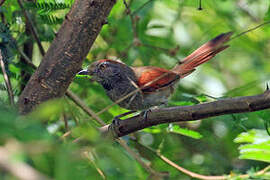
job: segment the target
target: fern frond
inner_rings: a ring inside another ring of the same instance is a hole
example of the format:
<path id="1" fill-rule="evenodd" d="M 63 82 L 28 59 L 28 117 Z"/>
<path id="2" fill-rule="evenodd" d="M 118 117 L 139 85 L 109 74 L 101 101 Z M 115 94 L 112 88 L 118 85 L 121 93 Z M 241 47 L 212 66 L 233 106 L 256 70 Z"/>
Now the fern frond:
<path id="1" fill-rule="evenodd" d="M 25 7 L 28 9 L 34 9 L 38 10 L 38 13 L 41 14 L 46 14 L 50 12 L 59 10 L 68 9 L 72 6 L 71 0 L 66 1 L 68 2 L 57 2 L 56 0 L 52 0 L 44 1 L 45 0 L 37 2 L 36 3 L 30 2 L 25 3 Z"/>
<path id="2" fill-rule="evenodd" d="M 53 25 L 58 24 L 62 24 L 63 20 L 62 18 L 59 18 L 53 15 L 40 15 L 40 17 L 45 24 Z"/>

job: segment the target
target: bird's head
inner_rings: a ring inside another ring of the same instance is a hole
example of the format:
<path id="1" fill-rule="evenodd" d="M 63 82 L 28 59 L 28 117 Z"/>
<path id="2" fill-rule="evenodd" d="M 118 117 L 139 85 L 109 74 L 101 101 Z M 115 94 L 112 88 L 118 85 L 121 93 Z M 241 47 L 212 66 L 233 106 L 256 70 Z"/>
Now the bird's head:
<path id="1" fill-rule="evenodd" d="M 117 61 L 106 59 L 102 59 L 104 60 L 100 60 L 93 62 L 90 66 L 89 64 L 88 68 L 77 73 L 80 75 L 87 75 L 91 76 L 91 80 L 99 82 L 102 82 L 107 80 L 113 77 L 119 76 L 121 69 L 126 66 L 126 65 Z"/>

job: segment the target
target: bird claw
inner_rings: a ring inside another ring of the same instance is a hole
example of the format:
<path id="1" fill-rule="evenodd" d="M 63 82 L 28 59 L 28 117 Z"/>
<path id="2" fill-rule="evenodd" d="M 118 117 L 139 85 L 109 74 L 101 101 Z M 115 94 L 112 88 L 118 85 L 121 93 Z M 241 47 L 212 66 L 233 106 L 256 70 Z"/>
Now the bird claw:
<path id="1" fill-rule="evenodd" d="M 111 130 L 113 137 L 117 138 L 118 136 L 121 132 L 119 130 L 120 125 L 122 120 L 119 118 L 126 116 L 135 112 L 137 111 L 130 111 L 116 116 L 114 117 L 110 126 L 109 127 L 110 131 Z"/>
<path id="2" fill-rule="evenodd" d="M 119 116 L 115 116 L 113 119 L 112 123 L 114 127 L 115 126 L 116 127 L 120 125 L 121 118 L 120 120 Z"/>
<path id="3" fill-rule="evenodd" d="M 110 126 L 109 124 L 109 131 L 111 132 L 112 136 L 112 137 L 117 138 L 119 133 L 120 133 L 118 128 L 120 125 L 120 121 L 121 121 L 119 117 L 117 116 L 115 117 L 114 117 L 112 122 Z"/>
<path id="4" fill-rule="evenodd" d="M 266 83 L 266 91 L 269 91 L 269 85 L 270 84 Z"/>
<path id="5" fill-rule="evenodd" d="M 146 122 L 148 118 L 148 114 L 153 111 L 150 109 L 146 109 L 148 110 L 142 111 L 140 115 L 143 117 L 142 121 L 145 122 Z"/>

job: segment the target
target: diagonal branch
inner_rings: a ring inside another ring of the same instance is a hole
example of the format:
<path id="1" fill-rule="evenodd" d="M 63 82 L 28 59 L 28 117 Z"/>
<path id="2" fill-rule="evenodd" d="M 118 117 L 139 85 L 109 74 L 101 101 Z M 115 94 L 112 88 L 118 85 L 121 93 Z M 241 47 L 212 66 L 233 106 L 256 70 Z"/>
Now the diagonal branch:
<path id="1" fill-rule="evenodd" d="M 0 6 L 2 6 L 4 4 L 5 0 L 0 0 Z"/>
<path id="2" fill-rule="evenodd" d="M 31 31 L 33 36 L 36 41 L 41 54 L 43 56 L 45 55 L 45 51 L 38 36 L 38 34 L 36 28 L 35 28 L 33 23 L 28 12 L 24 9 L 23 4 L 21 0 L 17 0 L 18 3 L 23 12 L 26 19 L 29 24 L 30 24 L 29 27 Z"/>
<path id="3" fill-rule="evenodd" d="M 212 176 L 199 174 L 191 171 L 180 166 L 162 154 L 161 154 L 160 150 L 156 150 L 148 146 L 146 146 L 140 143 L 136 140 L 134 140 L 134 142 L 150 151 L 167 164 L 171 166 L 181 172 L 193 178 L 204 180 L 225 180 L 229 178 L 237 177 L 242 178 L 246 178 L 263 175 L 264 174 L 268 171 L 270 170 L 270 166 L 267 166 L 263 169 L 253 174 L 245 174 L 239 175 L 231 173 L 228 175 L 220 175 Z"/>
<path id="4" fill-rule="evenodd" d="M 111 9 L 115 3 L 115 0 L 111 0 L 107 1 L 103 0 L 76 0 L 73 5 L 70 11 L 66 16 L 65 20 L 62 25 L 50 47 L 44 57 L 36 72 L 32 76 L 21 95 L 18 102 L 19 110 L 21 114 L 25 114 L 31 112 L 36 106 L 49 99 L 61 97 L 66 91 L 74 76 L 81 68 L 82 63 L 92 45 L 104 24 L 104 21 L 109 14 Z"/>
<path id="5" fill-rule="evenodd" d="M 3 75 L 4 79 L 6 85 L 9 98 L 10 102 L 10 105 L 14 106 L 14 97 L 12 89 L 11 83 L 6 71 L 5 66 L 4 60 L 3 57 L 1 49 L 0 52 L 0 62 Z"/>
<path id="6" fill-rule="evenodd" d="M 15 177 L 22 180 L 38 180 L 36 179 L 43 180 L 50 180 L 50 178 L 39 172 L 27 164 L 22 162 L 19 162 L 12 160 L 12 154 L 9 149 L 2 147 L 0 147 L 0 169 L 1 171 L 4 170 L 8 172 Z"/>
<path id="7" fill-rule="evenodd" d="M 114 133 L 119 137 L 121 137 L 136 131 L 152 126 L 164 123 L 168 123 L 184 121 L 192 121 L 206 118 L 228 114 L 250 112 L 257 111 L 266 109 L 270 107 L 270 90 L 266 90 L 263 94 L 252 96 L 237 97 L 233 98 L 229 98 L 207 103 L 190 106 L 184 106 L 172 107 L 154 110 L 148 114 L 147 120 L 144 120 L 142 116 L 138 115 L 119 122 L 120 123 L 103 126 L 100 130 L 105 133 L 114 129 Z M 109 128 L 110 125 L 113 128 Z"/>
<path id="8" fill-rule="evenodd" d="M 1 0 L 0 2 L 0 6 L 2 6 L 5 2 L 7 0 Z"/>

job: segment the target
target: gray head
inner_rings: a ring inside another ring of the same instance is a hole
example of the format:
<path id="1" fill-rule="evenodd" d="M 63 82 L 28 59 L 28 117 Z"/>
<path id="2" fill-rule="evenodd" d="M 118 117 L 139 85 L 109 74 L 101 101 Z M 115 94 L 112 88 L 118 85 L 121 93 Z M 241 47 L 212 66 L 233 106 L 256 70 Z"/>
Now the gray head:
<path id="1" fill-rule="evenodd" d="M 91 79 L 100 83 L 108 82 L 109 80 L 111 83 L 115 83 L 110 81 L 114 80 L 115 81 L 123 79 L 127 79 L 127 76 L 134 81 L 136 80 L 135 77 L 135 75 L 132 69 L 128 66 L 120 62 L 112 60 L 106 59 L 102 59 L 104 60 L 100 60 L 96 61 L 90 65 L 89 65 L 87 69 L 83 70 L 78 73 L 80 75 L 89 75 L 92 77 Z"/>

